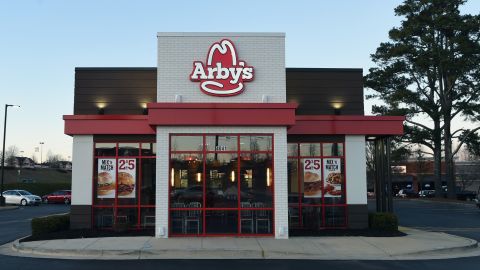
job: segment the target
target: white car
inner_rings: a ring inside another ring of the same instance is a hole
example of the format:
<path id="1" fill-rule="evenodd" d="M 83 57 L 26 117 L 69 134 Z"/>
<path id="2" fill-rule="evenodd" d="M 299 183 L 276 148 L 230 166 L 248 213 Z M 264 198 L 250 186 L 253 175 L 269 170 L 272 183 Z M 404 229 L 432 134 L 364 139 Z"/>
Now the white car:
<path id="1" fill-rule="evenodd" d="M 8 204 L 15 204 L 24 206 L 29 205 L 40 205 L 41 201 L 41 199 L 39 196 L 31 194 L 30 192 L 23 190 L 8 190 L 3 192 L 3 197 L 5 197 L 5 203 Z"/>

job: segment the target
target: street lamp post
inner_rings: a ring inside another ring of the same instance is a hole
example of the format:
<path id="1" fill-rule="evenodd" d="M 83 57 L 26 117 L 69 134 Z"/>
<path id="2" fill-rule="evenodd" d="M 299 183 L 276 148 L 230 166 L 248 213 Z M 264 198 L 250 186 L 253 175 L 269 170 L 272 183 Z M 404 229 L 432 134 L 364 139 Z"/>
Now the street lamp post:
<path id="1" fill-rule="evenodd" d="M 2 156 L 1 163 L 2 161 L 1 168 L 1 176 L 0 195 L 0 206 L 5 206 L 5 198 L 3 197 L 4 185 L 4 174 L 5 154 L 5 148 L 6 134 L 7 114 L 8 107 L 21 107 L 17 105 L 15 105 L 5 104 L 5 108 L 4 127 Z"/>
<path id="2" fill-rule="evenodd" d="M 39 144 L 40 144 L 41 160 L 40 165 L 41 167 L 43 163 L 43 148 L 44 142 L 40 142 Z"/>

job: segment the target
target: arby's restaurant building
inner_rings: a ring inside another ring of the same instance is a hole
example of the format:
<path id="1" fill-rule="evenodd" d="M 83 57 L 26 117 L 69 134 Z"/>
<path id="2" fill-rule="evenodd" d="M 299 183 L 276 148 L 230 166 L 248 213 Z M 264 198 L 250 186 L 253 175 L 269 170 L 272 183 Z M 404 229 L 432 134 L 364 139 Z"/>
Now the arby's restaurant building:
<path id="1" fill-rule="evenodd" d="M 158 67 L 140 68 L 75 68 L 74 115 L 64 115 L 65 133 L 73 137 L 73 162 L 71 228 L 86 228 L 111 229 L 120 224 L 134 230 L 153 230 L 156 237 L 209 236 L 255 236 L 285 238 L 294 230 L 314 233 L 327 228 L 367 228 L 368 222 L 365 142 L 369 139 L 403 134 L 403 117 L 364 116 L 362 69 L 285 68 L 285 33 L 158 33 Z"/>

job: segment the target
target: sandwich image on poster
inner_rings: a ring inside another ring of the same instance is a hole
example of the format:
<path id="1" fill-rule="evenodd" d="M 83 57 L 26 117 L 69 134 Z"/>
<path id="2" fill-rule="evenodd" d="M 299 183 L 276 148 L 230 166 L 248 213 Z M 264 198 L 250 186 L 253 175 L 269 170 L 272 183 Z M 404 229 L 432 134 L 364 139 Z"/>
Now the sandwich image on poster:
<path id="1" fill-rule="evenodd" d="M 97 187 L 97 198 L 115 198 L 115 184 L 116 180 L 115 178 L 116 168 L 116 164 L 115 159 L 98 159 L 98 164 Z"/>
<path id="2" fill-rule="evenodd" d="M 304 159 L 302 163 L 303 163 L 303 169 L 304 191 L 304 198 L 322 198 L 322 190 L 321 167 L 321 159 Z"/>
<path id="3" fill-rule="evenodd" d="M 118 181 L 117 186 L 118 198 L 135 198 L 136 180 L 136 159 L 118 159 Z"/>
<path id="4" fill-rule="evenodd" d="M 326 158 L 323 160 L 324 174 L 324 197 L 341 197 L 342 194 L 343 176 L 341 172 L 341 160 L 338 158 Z"/>

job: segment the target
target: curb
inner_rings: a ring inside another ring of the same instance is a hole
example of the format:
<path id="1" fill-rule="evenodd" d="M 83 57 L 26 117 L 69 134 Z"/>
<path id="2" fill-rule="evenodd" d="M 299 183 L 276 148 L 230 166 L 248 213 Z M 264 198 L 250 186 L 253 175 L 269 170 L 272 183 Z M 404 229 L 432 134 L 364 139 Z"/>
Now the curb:
<path id="1" fill-rule="evenodd" d="M 13 242 L 11 247 L 13 251 L 24 254 L 54 257 L 68 259 L 97 259 L 101 260 L 110 259 L 123 260 L 130 259 L 300 259 L 323 260 L 356 260 L 360 259 L 365 260 L 379 260 L 424 259 L 429 256 L 433 257 L 450 253 L 457 253 L 477 249 L 479 244 L 476 240 L 455 236 L 459 238 L 468 240 L 469 243 L 463 246 L 439 248 L 412 253 L 390 254 L 384 257 L 378 258 L 356 256 L 345 258 L 339 258 L 327 257 L 323 254 L 275 251 L 265 251 L 261 249 L 252 249 L 248 250 L 236 249 L 210 249 L 206 250 L 200 249 L 167 249 L 151 250 L 143 248 L 132 250 L 96 250 L 74 249 L 50 249 L 44 248 L 26 247 L 21 244 L 18 239 Z"/>
<path id="2" fill-rule="evenodd" d="M 440 253 L 460 252 L 467 251 L 469 250 L 479 248 L 478 241 L 472 239 L 458 236 L 450 234 L 447 235 L 452 236 L 461 239 L 468 240 L 469 244 L 463 246 L 453 247 L 439 248 L 435 248 L 430 250 L 420 251 L 412 253 L 407 253 L 396 255 L 394 256 L 413 256 L 420 255 L 418 256 L 432 255 Z M 445 234 L 447 233 L 442 233 Z"/>

